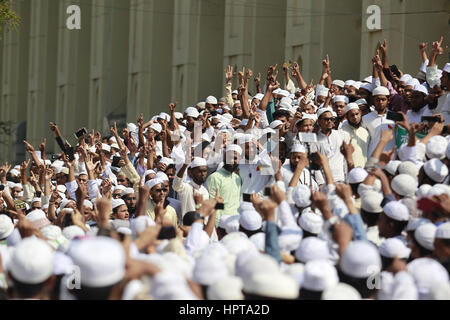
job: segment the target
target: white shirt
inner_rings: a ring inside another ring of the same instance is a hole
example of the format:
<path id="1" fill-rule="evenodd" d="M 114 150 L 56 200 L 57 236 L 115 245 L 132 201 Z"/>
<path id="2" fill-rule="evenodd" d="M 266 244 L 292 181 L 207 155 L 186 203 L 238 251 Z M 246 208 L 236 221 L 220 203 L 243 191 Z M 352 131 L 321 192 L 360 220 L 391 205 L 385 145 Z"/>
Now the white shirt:
<path id="1" fill-rule="evenodd" d="M 309 169 L 305 168 L 304 168 L 301 174 L 299 179 L 299 183 L 308 186 L 308 187 L 312 185 L 313 189 L 313 190 L 317 191 L 319 188 L 317 183 L 315 179 L 311 175 Z M 287 190 L 289 186 L 289 184 L 294 174 L 290 167 L 289 163 L 282 166 L 281 171 L 282 176 L 284 184 L 285 184 L 285 189 Z"/>
<path id="2" fill-rule="evenodd" d="M 196 206 L 193 195 L 193 188 L 197 193 L 202 194 L 203 200 L 209 200 L 209 195 L 208 190 L 202 185 L 197 185 L 194 181 L 187 182 L 180 178 L 176 175 L 174 178 L 172 186 L 174 190 L 178 193 L 181 203 L 181 207 L 182 217 L 188 212 L 192 211 L 196 211 L 195 205 Z"/>
<path id="3" fill-rule="evenodd" d="M 256 156 L 254 160 L 250 161 L 243 159 L 240 161 L 248 163 L 239 163 L 239 175 L 242 181 L 241 194 L 245 193 L 250 194 L 255 193 L 259 193 L 263 192 L 264 188 L 269 186 L 269 184 L 272 179 L 274 172 L 272 168 L 271 160 L 266 151 L 263 152 L 257 156 Z"/>
<path id="4" fill-rule="evenodd" d="M 412 122 L 421 123 L 421 117 L 424 116 L 432 116 L 432 113 L 429 108 L 428 105 L 426 105 L 417 112 L 415 112 L 412 110 L 408 110 L 406 116 L 408 119 L 409 123 L 414 123 Z"/>
<path id="5" fill-rule="evenodd" d="M 386 119 L 387 113 L 383 115 L 379 115 L 376 111 L 372 111 L 372 112 L 362 117 L 362 126 L 368 130 L 370 137 L 370 139 L 367 156 L 368 160 L 371 157 L 373 152 L 380 141 L 381 135 L 382 130 L 389 130 L 389 124 L 392 128 L 395 126 L 395 122 L 391 120 Z M 385 147 L 384 151 L 389 151 L 393 149 L 395 145 L 395 139 L 392 139 Z"/>
<path id="6" fill-rule="evenodd" d="M 313 143 L 311 147 L 311 152 L 319 152 L 327 157 L 332 175 L 336 182 L 345 182 L 345 172 L 346 164 L 345 159 L 341 151 L 341 147 L 344 141 L 348 144 L 350 139 L 349 134 L 341 130 L 332 130 L 331 134 L 327 136 L 320 131 L 317 135 L 317 143 Z"/>

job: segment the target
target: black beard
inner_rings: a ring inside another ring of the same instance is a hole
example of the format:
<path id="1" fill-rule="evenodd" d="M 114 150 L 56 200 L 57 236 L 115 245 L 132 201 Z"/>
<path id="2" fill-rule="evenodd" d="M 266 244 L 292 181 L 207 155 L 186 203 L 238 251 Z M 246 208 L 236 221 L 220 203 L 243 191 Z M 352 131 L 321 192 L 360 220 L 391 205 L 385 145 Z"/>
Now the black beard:
<path id="1" fill-rule="evenodd" d="M 348 122 L 351 126 L 355 128 L 359 128 L 361 125 L 361 121 L 357 124 L 351 123 L 353 122 L 348 121 Z"/>
<path id="2" fill-rule="evenodd" d="M 234 165 L 225 164 L 223 167 L 228 171 L 231 172 L 229 173 L 235 172 L 238 167 L 238 164 Z"/>

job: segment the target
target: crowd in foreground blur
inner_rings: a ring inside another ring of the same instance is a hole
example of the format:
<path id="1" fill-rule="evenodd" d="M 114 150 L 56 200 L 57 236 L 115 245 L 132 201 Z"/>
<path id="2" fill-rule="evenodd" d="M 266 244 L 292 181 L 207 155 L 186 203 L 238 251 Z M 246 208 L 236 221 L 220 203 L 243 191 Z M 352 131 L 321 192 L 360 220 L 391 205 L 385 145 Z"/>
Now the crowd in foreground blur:
<path id="1" fill-rule="evenodd" d="M 46 139 L 36 148 L 24 140 L 29 159 L 15 166 L 5 163 L 0 168 L 0 295 L 2 299 L 136 299 L 231 300 L 254 299 L 394 300 L 403 299 L 450 299 L 450 188 L 449 184 L 450 138 L 448 127 L 450 123 L 450 62 L 439 70 L 435 59 L 444 53 L 441 39 L 428 48 L 424 42 L 418 46 L 422 65 L 410 75 L 388 62 L 388 45 L 385 40 L 371 60 L 374 73 L 361 81 L 332 79 L 332 65 L 327 55 L 323 61 L 323 72 L 318 84 L 306 83 L 297 64 L 284 63 L 279 77 L 277 65 L 269 66 L 264 78 L 245 69 L 236 73 L 230 65 L 225 71 L 225 98 L 209 97 L 179 113 L 174 102 L 166 110 L 146 121 L 143 115 L 120 131 L 115 124 L 106 135 L 83 127 L 76 134 L 78 141 L 72 145 L 61 134 L 60 128 L 53 122 L 50 127 L 61 150 L 60 154 L 46 154 Z M 249 83 L 253 77 L 257 92 L 249 92 Z M 232 89 L 232 81 L 236 76 L 240 87 Z"/>

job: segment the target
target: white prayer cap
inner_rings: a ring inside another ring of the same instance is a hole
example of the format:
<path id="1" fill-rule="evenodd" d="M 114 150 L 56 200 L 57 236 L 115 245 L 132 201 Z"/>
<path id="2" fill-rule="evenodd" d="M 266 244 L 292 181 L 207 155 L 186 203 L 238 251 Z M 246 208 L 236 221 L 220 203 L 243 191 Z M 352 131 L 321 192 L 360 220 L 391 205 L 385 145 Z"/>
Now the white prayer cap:
<path id="1" fill-rule="evenodd" d="M 5 239 L 12 233 L 14 229 L 14 225 L 10 217 L 4 214 L 0 214 L 0 240 Z"/>
<path id="2" fill-rule="evenodd" d="M 446 156 L 446 152 L 448 143 L 447 139 L 440 135 L 436 135 L 438 136 L 434 136 L 427 142 L 426 147 L 426 153 L 427 157 L 431 159 L 433 158 L 444 159 Z"/>
<path id="3" fill-rule="evenodd" d="M 354 86 L 355 82 L 354 80 L 347 80 L 346 82 L 345 80 L 345 85 L 348 86 Z"/>
<path id="4" fill-rule="evenodd" d="M 150 169 L 151 170 L 146 170 L 143 176 L 145 177 L 150 174 L 156 174 L 156 172 L 155 171 Z"/>
<path id="5" fill-rule="evenodd" d="M 131 220 L 130 225 L 131 230 L 133 234 L 133 235 L 137 235 L 143 232 L 147 228 L 151 226 L 155 226 L 156 225 L 154 221 L 151 217 L 143 215 L 141 215 Z"/>
<path id="6" fill-rule="evenodd" d="M 266 234 L 263 232 L 260 232 L 253 234 L 249 239 L 256 247 L 258 250 L 264 252 L 265 250 L 265 240 Z"/>
<path id="7" fill-rule="evenodd" d="M 302 208 L 307 207 L 311 205 L 311 191 L 306 185 L 300 184 L 293 189 L 292 198 L 292 199 L 297 207 Z"/>
<path id="8" fill-rule="evenodd" d="M 283 97 L 280 101 L 280 106 L 282 102 L 283 104 L 283 102 L 287 104 L 286 105 L 290 108 L 293 101 L 292 99 L 287 96 L 285 97 Z"/>
<path id="9" fill-rule="evenodd" d="M 233 89 L 232 94 L 238 94 L 238 90 L 234 90 Z"/>
<path id="10" fill-rule="evenodd" d="M 401 196 L 413 196 L 418 187 L 418 181 L 410 175 L 408 174 L 399 174 L 393 178 L 391 182 L 391 186 L 394 191 Z"/>
<path id="11" fill-rule="evenodd" d="M 290 94 L 289 91 L 285 90 L 279 90 L 281 91 L 277 94 L 280 95 L 284 97 L 289 97 Z"/>
<path id="12" fill-rule="evenodd" d="M 446 63 L 443 69 L 442 70 L 448 73 L 450 73 L 450 63 Z"/>
<path id="13" fill-rule="evenodd" d="M 158 133 L 160 133 L 162 130 L 162 126 L 158 123 L 154 123 L 149 127 Z"/>
<path id="14" fill-rule="evenodd" d="M 300 244 L 295 252 L 295 257 L 300 261 L 304 263 L 314 260 L 328 260 L 330 257 L 330 253 L 327 242 L 317 237 L 307 237 L 300 242 Z"/>
<path id="15" fill-rule="evenodd" d="M 155 178 L 161 179 L 161 180 L 165 181 L 169 181 L 169 179 L 167 175 L 163 172 L 162 171 L 158 171 L 155 176 Z"/>
<path id="16" fill-rule="evenodd" d="M 370 83 L 365 83 L 361 85 L 360 88 L 360 89 L 364 89 L 370 92 L 372 92 L 374 89 L 374 85 Z"/>
<path id="17" fill-rule="evenodd" d="M 301 287 L 302 288 L 314 291 L 323 291 L 338 284 L 339 281 L 336 269 L 328 260 L 314 260 L 307 262 L 304 268 L 303 281 Z"/>
<path id="18" fill-rule="evenodd" d="M 57 185 L 56 189 L 58 192 L 65 193 L 67 189 L 66 188 L 64 185 Z"/>
<path id="19" fill-rule="evenodd" d="M 242 292 L 243 287 L 243 283 L 241 279 L 237 277 L 233 276 L 226 276 L 216 282 L 207 288 L 207 296 L 208 300 L 243 300 L 244 296 Z"/>
<path id="20" fill-rule="evenodd" d="M 398 167 L 398 174 L 405 174 L 409 175 L 414 178 L 417 179 L 419 171 L 419 170 L 415 164 L 413 162 L 409 161 L 403 161 Z"/>
<path id="21" fill-rule="evenodd" d="M 432 223 L 427 223 L 419 226 L 417 228 L 414 233 L 414 237 L 419 244 L 426 249 L 433 251 L 434 249 L 434 240 L 437 227 Z"/>
<path id="22" fill-rule="evenodd" d="M 9 271 L 15 279 L 23 283 L 30 284 L 38 284 L 43 282 L 51 276 L 53 272 L 53 252 L 50 246 L 43 240 L 34 237 L 30 237 L 24 239 L 17 245 L 12 253 L 8 266 Z"/>
<path id="23" fill-rule="evenodd" d="M 19 176 L 20 175 L 20 171 L 19 171 L 15 169 L 12 169 L 9 171 L 11 175 L 15 176 Z"/>
<path id="24" fill-rule="evenodd" d="M 56 168 L 55 166 L 55 174 L 63 173 L 64 174 L 69 174 L 69 169 L 65 167 L 60 166 L 62 167 L 57 166 Z"/>
<path id="25" fill-rule="evenodd" d="M 391 258 L 408 259 L 411 252 L 411 248 L 410 250 L 400 239 L 396 238 L 389 238 L 384 241 L 383 241 L 379 247 L 380 254 L 384 257 Z"/>
<path id="26" fill-rule="evenodd" d="M 425 86 L 424 86 L 420 84 L 415 84 L 413 90 L 413 91 L 417 91 L 422 93 L 426 95 L 428 95 L 428 91 Z"/>
<path id="27" fill-rule="evenodd" d="M 361 209 L 367 212 L 372 213 L 380 213 L 384 210 L 381 206 L 383 199 L 383 195 L 377 192 L 373 191 L 368 191 L 362 195 L 361 196 Z"/>
<path id="28" fill-rule="evenodd" d="M 118 185 L 114 187 L 113 190 L 114 191 L 118 190 L 122 191 L 126 189 L 127 188 L 123 185 Z"/>
<path id="29" fill-rule="evenodd" d="M 102 144 L 102 150 L 105 151 L 110 152 L 111 150 L 111 149 L 110 145 L 103 143 Z"/>
<path id="30" fill-rule="evenodd" d="M 279 299 L 297 299 L 299 291 L 299 286 L 297 282 L 294 278 L 285 274 L 278 272 L 268 274 L 264 272 L 258 272 L 251 275 L 251 276 L 244 280 L 244 289 L 243 289 L 245 293 L 254 294 L 265 297 Z"/>
<path id="31" fill-rule="evenodd" d="M 125 200 L 119 199 L 113 199 L 111 200 L 112 208 L 113 210 L 118 207 L 124 205 L 126 205 L 124 201 Z"/>
<path id="32" fill-rule="evenodd" d="M 306 119 L 309 119 L 314 121 L 315 123 L 317 120 L 317 116 L 316 114 L 312 114 L 302 113 L 302 119 L 298 120 L 297 123 L 298 123 Z"/>
<path id="33" fill-rule="evenodd" d="M 356 109 L 359 110 L 359 108 L 358 104 L 357 104 L 353 102 L 352 103 L 348 103 L 346 107 L 345 112 L 347 113 L 352 110 Z"/>
<path id="34" fill-rule="evenodd" d="M 319 234 L 322 228 L 323 224 L 323 218 L 320 216 L 316 214 L 307 208 L 307 209 L 302 212 L 299 223 L 302 229 L 309 232 L 313 234 Z"/>
<path id="35" fill-rule="evenodd" d="M 361 300 L 361 296 L 359 292 L 353 287 L 345 283 L 338 283 L 337 285 L 329 288 L 323 291 L 322 296 L 322 300 Z"/>
<path id="36" fill-rule="evenodd" d="M 349 100 L 348 99 L 345 95 L 335 95 L 333 99 L 333 103 L 339 102 L 343 102 L 347 104 Z"/>
<path id="37" fill-rule="evenodd" d="M 262 219 L 260 214 L 254 209 L 246 209 L 248 210 L 243 210 L 240 214 L 239 222 L 242 227 L 243 228 L 250 231 L 255 231 L 261 228 L 262 224 Z"/>
<path id="38" fill-rule="evenodd" d="M 397 171 L 399 166 L 402 162 L 403 161 L 395 160 L 391 160 L 385 165 L 384 170 L 386 170 L 389 174 L 393 175 L 397 175 Z"/>
<path id="39" fill-rule="evenodd" d="M 405 83 L 409 82 L 412 78 L 412 76 L 408 74 L 404 74 L 400 79 L 401 82 L 405 82 Z"/>
<path id="40" fill-rule="evenodd" d="M 317 111 L 317 118 L 319 119 L 322 115 L 322 114 L 326 112 L 330 112 L 333 113 L 333 109 L 330 107 L 325 107 L 327 108 L 322 108 Z"/>
<path id="41" fill-rule="evenodd" d="M 175 113 L 175 118 L 178 119 L 182 119 L 183 118 L 183 114 L 180 112 L 175 112 L 174 115 Z"/>
<path id="42" fill-rule="evenodd" d="M 386 87 L 382 86 L 377 86 L 372 92 L 372 96 L 376 96 L 381 95 L 389 96 L 390 95 L 389 91 Z"/>
<path id="43" fill-rule="evenodd" d="M 348 181 L 350 184 L 354 184 L 363 182 L 366 178 L 368 175 L 367 171 L 365 169 L 357 167 L 358 168 L 354 168 L 349 172 L 348 177 Z"/>
<path id="44" fill-rule="evenodd" d="M 134 194 L 134 189 L 132 188 L 127 188 L 123 190 L 121 194 L 122 197 L 127 195 L 130 194 Z"/>
<path id="45" fill-rule="evenodd" d="M 235 144 L 230 144 L 232 145 L 227 145 L 226 149 L 226 153 L 231 152 L 236 152 L 240 155 L 242 155 L 242 151 L 243 152 L 241 147 L 240 146 Z"/>
<path id="46" fill-rule="evenodd" d="M 171 118 L 170 115 L 164 112 L 162 112 L 156 117 L 162 119 L 163 119 L 167 121 L 170 121 Z"/>
<path id="47" fill-rule="evenodd" d="M 209 286 L 221 279 L 228 276 L 228 271 L 219 254 L 208 254 L 206 255 L 202 255 L 196 260 L 195 265 L 193 271 L 193 280 L 197 283 L 201 285 L 205 285 Z"/>
<path id="48" fill-rule="evenodd" d="M 217 98 L 213 96 L 208 96 L 205 101 L 205 103 L 212 104 L 214 105 L 218 103 Z"/>
<path id="49" fill-rule="evenodd" d="M 71 225 L 71 226 L 66 227 L 62 230 L 62 234 L 66 239 L 71 240 L 77 237 L 84 237 L 85 235 L 85 234 L 84 230 L 80 228 L 81 227 L 75 225 Z"/>
<path id="50" fill-rule="evenodd" d="M 291 149 L 291 153 L 306 153 L 307 151 L 306 149 L 302 144 L 298 143 L 294 143 Z"/>
<path id="51" fill-rule="evenodd" d="M 193 161 L 191 162 L 190 167 L 192 169 L 197 167 L 206 166 L 207 166 L 207 163 L 205 159 L 203 158 L 198 157 L 194 157 Z"/>
<path id="52" fill-rule="evenodd" d="M 277 261 L 273 257 L 260 253 L 258 250 L 252 249 L 241 250 L 236 256 L 235 263 L 235 275 L 243 279 L 254 273 L 259 271 L 268 273 L 275 272 L 279 272 L 279 267 Z"/>
<path id="53" fill-rule="evenodd" d="M 286 101 L 281 101 L 279 105 L 280 109 L 283 109 L 289 111 L 291 110 L 291 104 Z"/>
<path id="54" fill-rule="evenodd" d="M 358 81 L 356 81 L 353 85 L 355 88 L 359 90 L 359 89 L 362 84 L 362 82 Z"/>
<path id="55" fill-rule="evenodd" d="M 351 242 L 344 251 L 340 261 L 340 268 L 343 273 L 354 278 L 366 278 L 377 273 L 381 270 L 381 259 L 377 247 L 371 243 L 367 241 L 356 240 Z"/>
<path id="56" fill-rule="evenodd" d="M 372 83 L 373 78 L 371 77 L 373 76 L 369 76 L 365 78 L 364 79 L 363 81 L 367 82 Z"/>
<path id="57" fill-rule="evenodd" d="M 125 265 L 126 259 L 124 250 L 122 246 L 118 241 L 108 237 L 98 236 L 97 237 L 73 241 L 70 247 L 68 254 L 72 259 L 74 264 L 80 268 L 81 284 L 90 287 L 103 287 L 112 285 L 117 283 L 122 279 L 125 274 Z"/>
<path id="58" fill-rule="evenodd" d="M 35 209 L 26 215 L 26 219 L 33 223 L 33 225 L 39 229 L 47 225 L 51 224 L 51 223 L 47 218 L 45 212 L 39 209 Z"/>
<path id="59" fill-rule="evenodd" d="M 424 224 L 427 224 L 431 222 L 430 220 L 423 218 L 413 218 L 409 220 L 407 226 L 406 225 L 406 230 L 407 232 L 414 231 L 420 226 Z"/>
<path id="60" fill-rule="evenodd" d="M 270 128 L 274 129 L 281 125 L 283 125 L 283 122 L 280 120 L 275 120 L 270 123 Z"/>
<path id="61" fill-rule="evenodd" d="M 257 251 L 257 249 L 254 244 L 250 241 L 245 233 L 241 232 L 233 232 L 226 235 L 226 236 L 221 239 L 221 243 L 225 246 L 230 254 L 238 255 L 240 252 L 250 250 Z"/>
<path id="62" fill-rule="evenodd" d="M 361 105 L 366 105 L 368 104 L 366 100 L 364 99 L 359 99 L 356 101 L 355 102 L 358 106 Z"/>
<path id="63" fill-rule="evenodd" d="M 331 83 L 334 84 L 341 88 L 344 88 L 345 84 L 345 82 L 341 80 L 335 80 Z"/>
<path id="64" fill-rule="evenodd" d="M 166 157 L 162 157 L 160 160 L 160 163 L 165 164 L 167 166 L 172 165 L 170 164 L 174 164 L 174 160 L 170 158 Z"/>
<path id="65" fill-rule="evenodd" d="M 424 170 L 427 176 L 435 182 L 442 183 L 448 175 L 448 169 L 446 165 L 440 160 L 436 158 L 433 158 L 425 163 L 424 166 Z"/>
<path id="66" fill-rule="evenodd" d="M 318 90 L 316 94 L 317 98 L 319 96 L 322 96 L 327 97 L 328 95 L 329 89 L 327 88 L 323 88 L 319 90 Z"/>
<path id="67" fill-rule="evenodd" d="M 120 148 L 118 144 L 117 143 L 113 143 L 112 145 L 111 143 L 111 148 L 116 148 L 114 149 L 120 150 Z M 85 174 L 87 174 L 86 172 Z"/>
<path id="68" fill-rule="evenodd" d="M 239 224 L 240 215 L 222 215 L 219 222 L 219 227 L 225 230 L 227 234 L 231 234 L 230 233 L 239 231 L 240 222 Z"/>
<path id="69" fill-rule="evenodd" d="M 409 86 L 414 87 L 416 85 L 420 85 L 420 81 L 419 83 L 418 79 L 414 78 L 411 78 L 405 85 L 405 86 Z"/>
<path id="70" fill-rule="evenodd" d="M 296 228 L 283 228 L 281 233 L 279 234 L 278 239 L 279 246 L 281 251 L 290 252 L 296 250 L 302 240 L 303 234 L 302 230 L 298 227 Z"/>
<path id="71" fill-rule="evenodd" d="M 163 180 L 158 178 L 155 178 L 150 180 L 145 183 L 147 187 L 148 186 L 151 189 L 155 186 L 159 184 L 163 184 L 164 182 Z"/>
<path id="72" fill-rule="evenodd" d="M 264 96 L 264 95 L 265 94 L 260 93 L 256 94 L 253 98 L 255 98 L 259 100 L 262 100 Z"/>
<path id="73" fill-rule="evenodd" d="M 436 230 L 435 237 L 435 238 L 444 239 L 450 239 L 450 222 L 446 222 L 438 226 Z"/>
<path id="74" fill-rule="evenodd" d="M 424 298 L 430 291 L 432 287 L 438 283 L 445 283 L 449 281 L 448 271 L 438 262 L 436 260 L 429 258 L 419 258 L 415 259 L 407 265 L 408 272 L 413 276 L 414 280 L 419 292 L 419 298 Z"/>
<path id="75" fill-rule="evenodd" d="M 383 208 L 385 214 L 389 217 L 397 221 L 408 221 L 409 219 L 409 211 L 407 207 L 399 201 L 389 201 Z"/>

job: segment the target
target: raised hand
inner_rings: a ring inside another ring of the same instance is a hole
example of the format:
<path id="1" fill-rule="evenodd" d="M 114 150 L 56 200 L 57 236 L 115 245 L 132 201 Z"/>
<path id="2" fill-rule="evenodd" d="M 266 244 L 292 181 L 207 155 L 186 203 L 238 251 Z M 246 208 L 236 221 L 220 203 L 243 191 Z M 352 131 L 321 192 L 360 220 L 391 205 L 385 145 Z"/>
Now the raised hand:
<path id="1" fill-rule="evenodd" d="M 171 113 L 175 112 L 176 107 L 177 103 L 175 102 L 176 103 L 171 103 L 169 104 L 169 108 Z"/>
<path id="2" fill-rule="evenodd" d="M 143 115 L 142 112 L 137 120 L 137 123 L 138 127 L 143 127 L 144 125 Z"/>
<path id="3" fill-rule="evenodd" d="M 0 178 L 6 177 L 7 174 L 11 168 L 11 165 L 7 164 L 9 163 L 7 162 L 6 161 L 4 165 L 0 167 Z"/>
<path id="4" fill-rule="evenodd" d="M 254 81 L 256 86 L 260 86 L 261 80 L 261 73 L 257 73 L 259 74 L 254 78 Z"/>
<path id="5" fill-rule="evenodd" d="M 225 68 L 225 73 L 226 83 L 230 83 L 232 80 L 234 75 L 233 74 L 233 67 L 229 65 L 228 65 L 226 69 Z"/>
<path id="6" fill-rule="evenodd" d="M 27 152 L 32 153 L 35 151 L 34 147 L 25 140 L 24 141 L 24 142 L 26 149 Z"/>
<path id="7" fill-rule="evenodd" d="M 387 43 L 385 38 L 383 44 L 380 44 L 379 49 L 380 49 L 382 54 L 385 55 L 386 55 L 387 51 Z"/>
<path id="8" fill-rule="evenodd" d="M 43 141 L 39 146 L 39 149 L 43 155 L 44 151 L 45 153 L 46 143 L 46 139 L 45 137 Z"/>
<path id="9" fill-rule="evenodd" d="M 422 42 L 419 44 L 419 51 L 421 52 L 425 52 L 427 48 L 428 43 Z"/>
<path id="10" fill-rule="evenodd" d="M 442 48 L 443 37 L 442 35 L 439 41 L 435 41 L 433 42 L 431 51 L 436 55 L 442 55 L 444 52 L 444 48 Z"/>

